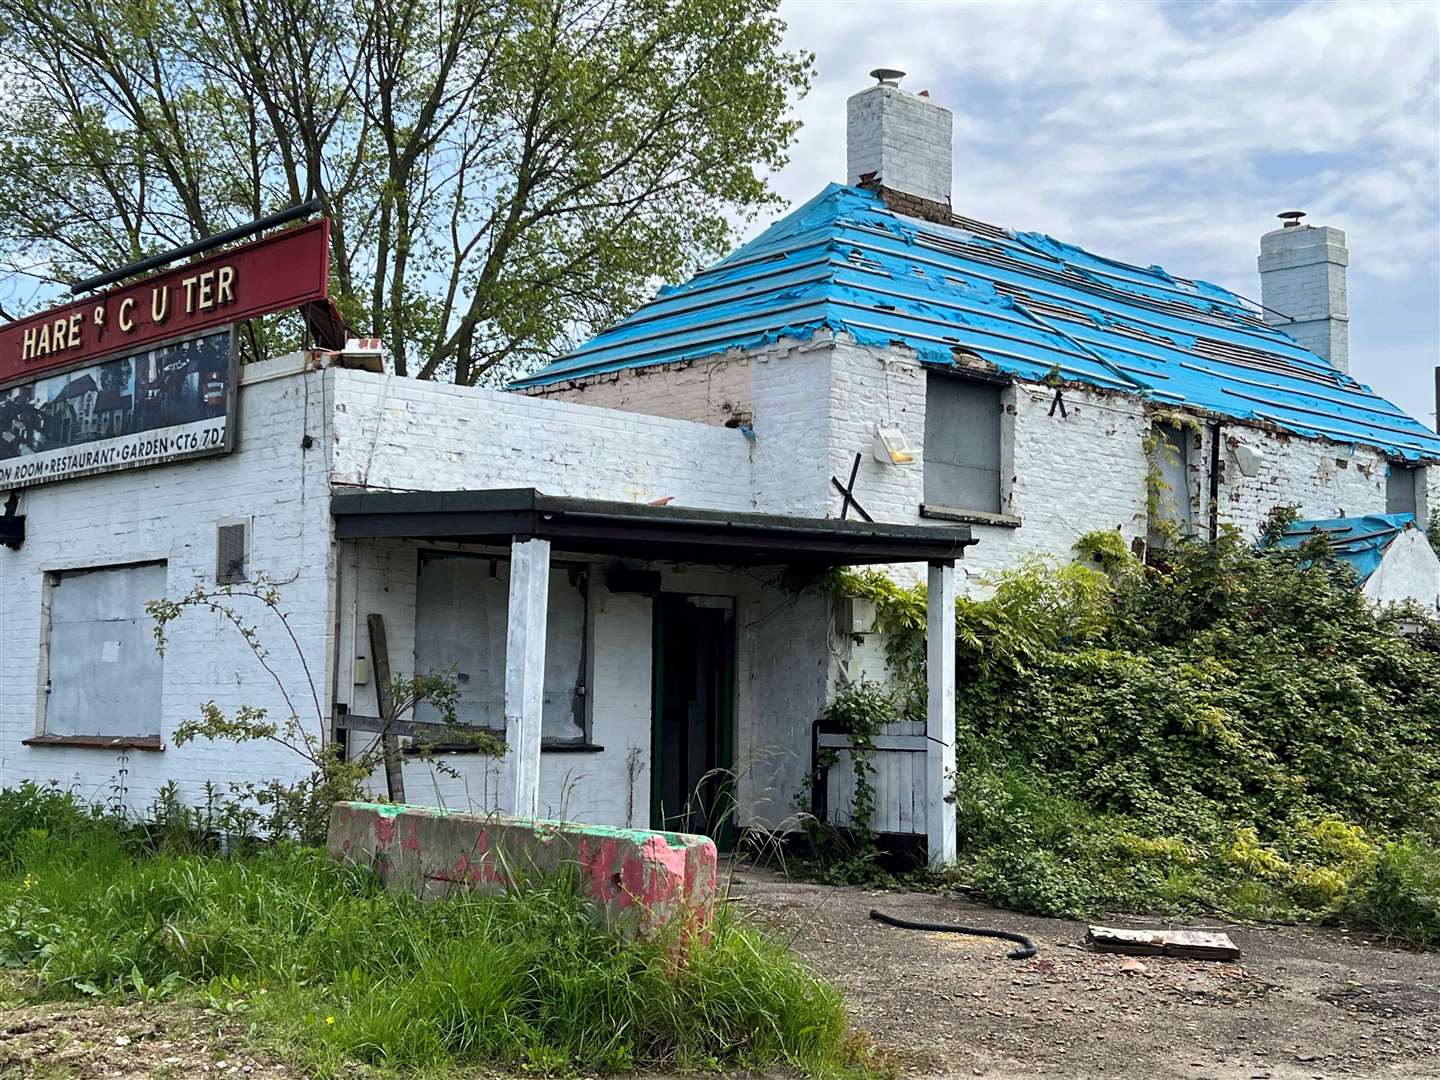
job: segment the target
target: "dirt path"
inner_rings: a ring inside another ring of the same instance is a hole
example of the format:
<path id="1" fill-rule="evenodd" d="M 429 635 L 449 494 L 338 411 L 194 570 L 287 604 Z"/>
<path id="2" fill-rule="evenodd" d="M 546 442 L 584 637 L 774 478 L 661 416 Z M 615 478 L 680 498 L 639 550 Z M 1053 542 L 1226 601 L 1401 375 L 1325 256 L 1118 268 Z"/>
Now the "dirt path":
<path id="1" fill-rule="evenodd" d="M 908 1072 L 929 1076 L 1009 1078 L 1132 1078 L 1136 1080 L 1302 1080 L 1340 1078 L 1440 1077 L 1440 956 L 1381 948 L 1348 934 L 1320 930 L 1205 924 L 1228 932 L 1244 954 L 1238 965 L 1144 957 L 1144 972 L 1123 972 L 1125 958 L 1078 949 L 1086 928 L 1082 923 L 1020 916 L 979 904 L 930 894 L 829 887 L 791 882 L 767 872 L 741 868 L 732 879 L 732 894 L 743 911 L 794 935 L 794 947 L 847 994 L 859 1023 L 899 1052 Z M 1003 958 L 1008 942 L 894 929 L 868 919 L 872 907 L 912 920 L 976 925 L 1025 932 L 1039 945 L 1039 956 L 1021 963 Z M 1116 916 L 1110 925 L 1157 925 Z"/>
<path id="2" fill-rule="evenodd" d="M 0 1011 L 0 1078 L 34 1078 L 38 1080 L 75 1080 L 101 1077 L 116 1080 L 176 1080 L 193 1077 L 234 1078 L 238 1080 L 297 1080 L 300 1076 L 266 1056 L 247 1049 L 241 1024 L 215 1021 L 198 1009 L 164 1005 L 159 1006 L 62 1003 L 11 1008 Z"/>

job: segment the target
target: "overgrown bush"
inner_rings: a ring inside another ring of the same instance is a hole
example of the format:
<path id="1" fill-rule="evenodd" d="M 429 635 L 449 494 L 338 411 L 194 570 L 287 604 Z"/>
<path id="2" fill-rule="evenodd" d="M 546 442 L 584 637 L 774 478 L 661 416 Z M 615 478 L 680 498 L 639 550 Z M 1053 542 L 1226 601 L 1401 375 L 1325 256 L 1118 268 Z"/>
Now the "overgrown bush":
<path id="1" fill-rule="evenodd" d="M 1262 550 L 1234 531 L 1213 542 L 1175 541 L 1159 565 L 1145 566 L 1108 537 L 1087 537 L 1077 546 L 1089 561 L 1065 564 L 1035 558 L 996 578 L 990 598 L 957 603 L 958 818 L 963 871 L 1000 902 L 1036 912 L 1079 914 L 1117 908 L 1174 910 L 1200 907 L 1295 918 L 1342 915 L 1423 945 L 1440 937 L 1434 886 L 1440 823 L 1440 630 L 1422 612 L 1372 609 L 1355 587 L 1353 572 L 1322 549 Z M 889 632 L 890 663 L 918 711 L 923 674 L 923 589 L 902 589 L 875 573 L 848 574 L 838 587 L 876 599 Z M 1404 621 L 1420 622 L 1420 634 L 1401 634 Z"/>
<path id="2" fill-rule="evenodd" d="M 145 831 L 114 817 L 96 815 L 52 789 L 0 793 L 0 833 L 10 846 L 0 869 L 0 960 L 24 968 L 37 997 L 194 1000 L 235 1018 L 319 1077 L 353 1077 L 366 1065 L 409 1075 L 443 1076 L 476 1066 L 511 1065 L 528 1072 L 574 1074 L 633 1069 L 791 1067 L 816 1076 L 871 1075 L 870 1053 L 850 1029 L 837 992 L 797 963 L 781 940 L 748 928 L 722 909 L 710 936 L 677 963 L 674 938 L 643 944 L 596 927 L 571 881 L 561 877 L 502 895 L 463 895 L 428 903 L 384 891 L 369 873 L 330 862 L 322 851 L 285 842 L 235 857 L 157 850 Z"/>
<path id="3" fill-rule="evenodd" d="M 1339 911 L 1348 920 L 1391 937 L 1407 940 L 1423 947 L 1440 946 L 1440 850 L 1424 839 L 1414 837 L 1385 844 L 1366 868 L 1350 885 Z"/>

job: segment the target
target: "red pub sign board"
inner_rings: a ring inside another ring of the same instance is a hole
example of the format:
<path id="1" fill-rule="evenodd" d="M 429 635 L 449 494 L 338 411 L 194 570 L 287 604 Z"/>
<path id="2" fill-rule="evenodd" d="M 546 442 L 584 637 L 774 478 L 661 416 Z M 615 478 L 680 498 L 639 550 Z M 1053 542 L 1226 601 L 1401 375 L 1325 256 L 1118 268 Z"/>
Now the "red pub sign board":
<path id="1" fill-rule="evenodd" d="M 73 366 L 114 353 L 139 349 L 154 343 L 321 300 L 328 296 L 329 222 L 325 219 L 205 258 L 141 281 L 65 305 L 0 327 L 0 386 L 33 378 L 49 370 Z"/>

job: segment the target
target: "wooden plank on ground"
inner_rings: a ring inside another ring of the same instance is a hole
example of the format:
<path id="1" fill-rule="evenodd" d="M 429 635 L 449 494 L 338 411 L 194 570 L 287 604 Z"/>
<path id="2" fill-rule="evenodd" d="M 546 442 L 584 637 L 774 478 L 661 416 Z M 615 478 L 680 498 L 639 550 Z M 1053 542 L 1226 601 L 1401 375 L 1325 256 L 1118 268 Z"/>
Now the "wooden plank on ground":
<path id="1" fill-rule="evenodd" d="M 1136 929 L 1089 926 L 1086 941 L 1095 951 L 1145 955 L 1158 955 L 1211 960 L 1235 960 L 1240 958 L 1240 951 L 1226 934 L 1220 932 L 1178 929 Z"/>
<path id="2" fill-rule="evenodd" d="M 372 668 L 376 682 L 377 702 L 383 723 L 382 734 L 382 747 L 389 799 L 395 803 L 405 803 L 403 767 L 398 737 L 393 725 L 396 719 L 394 702 L 391 691 L 391 674 L 388 656 L 388 646 L 383 615 L 371 612 L 367 620 L 371 649 Z"/>

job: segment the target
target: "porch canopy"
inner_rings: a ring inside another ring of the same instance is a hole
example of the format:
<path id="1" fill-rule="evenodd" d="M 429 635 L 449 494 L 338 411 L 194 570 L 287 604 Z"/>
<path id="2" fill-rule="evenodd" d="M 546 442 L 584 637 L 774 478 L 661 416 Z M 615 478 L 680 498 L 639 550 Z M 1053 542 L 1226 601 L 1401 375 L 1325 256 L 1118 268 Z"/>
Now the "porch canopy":
<path id="1" fill-rule="evenodd" d="M 549 496 L 531 488 L 470 491 L 358 492 L 332 496 L 337 539 L 416 539 L 509 545 L 517 538 L 544 540 L 563 550 L 631 557 L 644 560 L 733 565 L 798 564 L 824 566 L 955 560 L 974 542 L 968 527 L 933 527 L 789 516 Z"/>
<path id="2" fill-rule="evenodd" d="M 337 540 L 407 539 L 508 546 L 511 550 L 505 689 L 507 757 L 506 811 L 534 817 L 538 804 L 544 656 L 551 547 L 570 552 L 611 555 L 635 560 L 719 565 L 794 565 L 816 568 L 923 561 L 929 565 L 927 760 L 927 839 L 932 865 L 954 861 L 956 824 L 948 806 L 953 795 L 955 562 L 975 540 L 967 526 L 910 525 L 713 510 L 545 495 L 533 488 L 480 490 L 384 492 L 337 492 L 331 502 Z"/>

